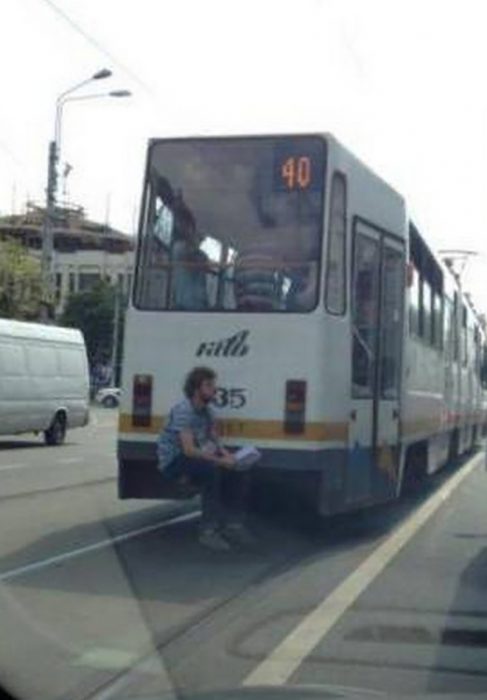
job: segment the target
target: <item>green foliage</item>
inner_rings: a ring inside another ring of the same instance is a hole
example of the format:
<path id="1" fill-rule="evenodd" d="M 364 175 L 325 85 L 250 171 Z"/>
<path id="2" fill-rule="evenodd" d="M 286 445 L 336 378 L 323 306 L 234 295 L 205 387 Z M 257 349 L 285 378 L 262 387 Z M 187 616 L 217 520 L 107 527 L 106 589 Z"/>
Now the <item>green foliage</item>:
<path id="1" fill-rule="evenodd" d="M 0 242 L 0 317 L 22 320 L 38 320 L 40 311 L 40 304 L 42 297 L 42 281 L 40 261 L 33 258 L 25 248 L 17 241 L 7 239 Z"/>
<path id="2" fill-rule="evenodd" d="M 84 334 L 89 359 L 91 367 L 97 363 L 105 363 L 110 360 L 112 344 L 115 301 L 115 290 L 108 282 L 103 281 L 96 284 L 91 290 L 72 294 L 68 299 L 64 311 L 59 320 L 60 325 L 79 328 Z"/>
<path id="3" fill-rule="evenodd" d="M 107 281 L 101 281 L 88 291 L 73 294 L 68 298 L 64 312 L 58 321 L 60 325 L 79 328 L 83 333 L 85 339 L 90 367 L 100 364 L 105 364 L 111 362 L 114 327 L 115 301 L 116 289 Z M 119 349 L 120 349 L 117 365 L 120 361 L 121 347 L 123 334 L 122 311 L 123 306 L 121 302 L 120 307 Z"/>

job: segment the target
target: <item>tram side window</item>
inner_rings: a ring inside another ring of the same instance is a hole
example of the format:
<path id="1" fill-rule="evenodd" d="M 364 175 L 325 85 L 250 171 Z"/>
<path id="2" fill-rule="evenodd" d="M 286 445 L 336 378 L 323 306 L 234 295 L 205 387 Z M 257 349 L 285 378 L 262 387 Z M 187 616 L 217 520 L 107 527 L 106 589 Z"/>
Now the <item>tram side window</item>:
<path id="1" fill-rule="evenodd" d="M 467 364 L 471 363 L 470 364 L 470 369 L 472 366 L 472 364 L 475 360 L 475 356 L 474 333 L 474 329 L 469 325 L 467 333 L 468 337 L 467 348 Z"/>
<path id="2" fill-rule="evenodd" d="M 478 376 L 481 381 L 482 377 L 482 339 L 477 329 L 478 334 L 477 341 L 477 356 L 478 364 L 477 362 L 478 372 Z"/>
<path id="3" fill-rule="evenodd" d="M 415 306 L 410 313 L 410 317 L 413 322 L 412 332 L 422 339 L 425 344 L 441 351 L 443 347 L 443 273 L 436 260 L 412 222 L 409 226 L 410 240 L 410 260 L 417 272 L 419 289 L 411 288 L 411 306 L 418 298 L 417 323 L 415 321 Z"/>
<path id="4" fill-rule="evenodd" d="M 462 325 L 461 323 L 462 331 L 462 341 L 461 345 L 462 355 L 462 365 L 467 367 L 468 357 L 468 338 L 467 315 L 467 308 L 462 304 Z"/>
<path id="5" fill-rule="evenodd" d="M 423 336 L 426 343 L 432 345 L 433 343 L 433 326 L 432 321 L 433 317 L 432 313 L 433 305 L 433 296 L 431 287 L 427 281 L 422 279 L 422 288 L 423 332 Z"/>
<path id="6" fill-rule="evenodd" d="M 483 344 L 480 349 L 480 376 L 482 388 L 485 390 L 487 389 L 487 345 Z"/>
<path id="7" fill-rule="evenodd" d="M 410 333 L 413 335 L 420 336 L 420 293 L 419 274 L 416 268 L 413 265 L 412 272 L 412 278 L 409 293 L 409 323 Z"/>
<path id="8" fill-rule="evenodd" d="M 443 322 L 442 317 L 443 313 L 441 296 L 437 293 L 433 293 L 432 323 L 432 345 L 439 350 L 442 350 L 443 346 Z"/>
<path id="9" fill-rule="evenodd" d="M 458 362 L 460 358 L 459 320 L 458 315 L 458 295 L 456 291 L 454 295 L 453 316 L 453 361 Z"/>
<path id="10" fill-rule="evenodd" d="M 398 396 L 400 379 L 399 375 L 402 338 L 402 302 L 404 286 L 404 267 L 402 253 L 386 245 L 383 256 L 383 278 L 381 342 L 382 349 L 381 368 L 381 396 L 386 399 L 393 399 Z"/>
<path id="11" fill-rule="evenodd" d="M 482 365 L 481 356 L 481 339 L 479 331 L 479 327 L 475 326 L 474 331 L 474 341 L 475 363 L 475 374 L 480 380 L 481 376 L 481 363 Z"/>
<path id="12" fill-rule="evenodd" d="M 326 308 L 329 313 L 337 315 L 344 315 L 346 307 L 346 298 L 345 294 L 346 284 L 346 182 L 343 173 L 335 172 L 332 179 L 330 203 L 327 260 L 327 269 L 325 299 Z"/>
<path id="13" fill-rule="evenodd" d="M 443 326 L 444 330 L 443 334 L 445 354 L 448 360 L 450 361 L 453 355 L 453 305 L 450 299 L 445 297 L 444 301 L 444 305 Z"/>

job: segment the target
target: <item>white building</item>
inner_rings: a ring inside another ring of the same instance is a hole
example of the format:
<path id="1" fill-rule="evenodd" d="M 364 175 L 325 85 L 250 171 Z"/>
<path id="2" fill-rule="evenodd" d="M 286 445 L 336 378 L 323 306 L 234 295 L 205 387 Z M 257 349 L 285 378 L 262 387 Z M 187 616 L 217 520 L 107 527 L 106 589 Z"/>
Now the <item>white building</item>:
<path id="1" fill-rule="evenodd" d="M 134 262 L 135 239 L 104 224 L 97 223 L 87 219 L 81 207 L 59 207 L 56 211 L 54 230 L 54 245 L 53 262 L 57 300 L 56 315 L 61 312 L 70 294 L 91 289 L 96 282 L 106 279 L 117 285 L 121 292 L 128 294 L 131 285 Z M 40 259 L 42 248 L 42 238 L 45 209 L 28 202 L 25 213 L 0 218 L 0 238 L 11 237 L 20 241 L 32 254 Z"/>

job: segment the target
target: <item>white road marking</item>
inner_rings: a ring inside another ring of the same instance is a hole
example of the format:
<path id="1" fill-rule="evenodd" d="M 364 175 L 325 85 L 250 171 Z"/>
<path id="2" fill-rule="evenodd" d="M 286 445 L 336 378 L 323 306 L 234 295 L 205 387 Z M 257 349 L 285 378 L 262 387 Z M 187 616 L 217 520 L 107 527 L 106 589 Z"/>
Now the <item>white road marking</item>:
<path id="1" fill-rule="evenodd" d="M 74 457 L 57 459 L 51 465 L 45 465 L 21 463 L 8 464 L 0 466 L 0 471 L 8 471 L 18 469 L 39 469 L 53 467 L 63 464 L 73 464 L 77 463 L 81 464 L 85 464 L 89 461 L 91 464 L 93 458 L 116 459 L 116 454 L 109 451 L 105 452 L 97 452 L 88 454 L 89 460 L 84 457 Z"/>
<path id="2" fill-rule="evenodd" d="M 0 466 L 0 471 L 7 471 L 16 469 L 21 468 L 23 468 L 31 466 L 24 463 L 14 463 L 16 464 L 12 464 Z"/>
<path id="3" fill-rule="evenodd" d="M 125 669 L 137 662 L 138 658 L 137 654 L 128 651 L 115 648 L 98 647 L 94 647 L 85 652 L 75 660 L 73 666 L 84 666 L 97 669 L 114 670 Z"/>
<path id="4" fill-rule="evenodd" d="M 402 525 L 386 540 L 326 598 L 299 623 L 295 628 L 244 680 L 243 686 L 276 686 L 283 685 L 311 652 L 372 582 L 399 553 L 412 537 L 417 533 L 463 481 L 484 459 L 483 455 L 479 455 L 457 473 L 437 492 L 433 495 Z"/>
<path id="5" fill-rule="evenodd" d="M 9 581 L 22 575 L 43 569 L 53 565 L 58 564 L 88 553 L 112 546 L 116 543 L 126 541 L 144 534 L 175 524 L 191 520 L 199 515 L 201 511 L 194 511 L 158 523 L 135 530 L 79 548 L 42 560 L 1 573 L 0 574 L 0 582 Z"/>
<path id="6" fill-rule="evenodd" d="M 173 700 L 178 697 L 160 654 L 157 649 L 152 656 L 142 660 L 112 682 L 90 696 L 91 700 L 117 700 L 123 695 L 130 697 L 136 697 L 137 691 L 147 679 L 148 676 L 152 676 L 151 683 L 152 689 L 155 684 L 153 677 L 157 676 L 159 682 L 156 690 L 151 693 L 151 696 L 157 697 L 166 700 Z"/>

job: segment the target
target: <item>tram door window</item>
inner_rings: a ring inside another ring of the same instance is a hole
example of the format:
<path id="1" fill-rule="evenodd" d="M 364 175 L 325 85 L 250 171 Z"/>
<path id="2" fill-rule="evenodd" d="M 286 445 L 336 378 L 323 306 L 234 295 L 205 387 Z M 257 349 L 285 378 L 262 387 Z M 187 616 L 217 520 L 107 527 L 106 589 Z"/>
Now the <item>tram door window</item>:
<path id="1" fill-rule="evenodd" d="M 351 420 L 349 428 L 349 456 L 347 466 L 347 503 L 359 503 L 370 498 L 373 480 L 373 452 L 374 418 L 377 394 L 377 356 L 379 340 L 380 278 L 381 244 L 380 234 L 370 227 L 361 223 L 356 226 L 354 234 L 352 280 L 351 352 L 352 356 L 351 375 L 352 379 L 351 394 Z"/>
<path id="2" fill-rule="evenodd" d="M 402 350 L 404 327 L 405 271 L 405 256 L 403 243 L 360 221 L 356 226 L 354 234 L 352 305 L 352 358 L 351 421 L 349 431 L 349 453 L 347 495 L 348 502 L 358 502 L 380 492 L 380 498 L 387 498 L 394 492 L 398 470 L 399 402 Z"/>
<path id="3" fill-rule="evenodd" d="M 354 259 L 353 297 L 352 354 L 352 396 L 359 399 L 373 398 L 374 394 L 378 325 L 380 253 L 380 240 L 358 233 L 355 238 Z"/>

